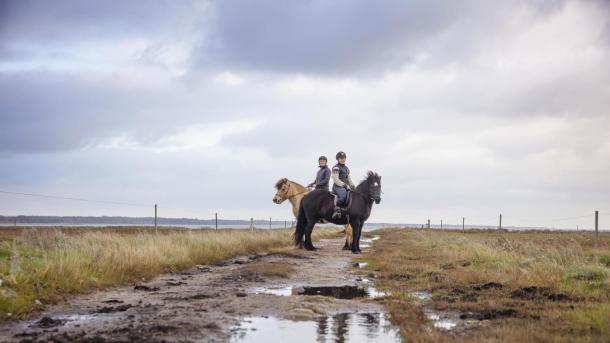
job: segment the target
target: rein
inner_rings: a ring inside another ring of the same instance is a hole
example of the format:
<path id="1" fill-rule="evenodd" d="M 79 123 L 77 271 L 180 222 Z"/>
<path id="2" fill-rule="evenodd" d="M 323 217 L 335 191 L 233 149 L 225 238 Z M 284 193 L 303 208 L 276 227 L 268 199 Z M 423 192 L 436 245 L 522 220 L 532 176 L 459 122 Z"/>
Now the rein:
<path id="1" fill-rule="evenodd" d="M 309 192 L 309 190 L 307 189 L 303 191 L 292 195 L 291 196 L 287 196 L 286 199 L 290 199 L 298 195 Z M 288 183 L 288 187 L 291 187 L 291 183 Z"/>

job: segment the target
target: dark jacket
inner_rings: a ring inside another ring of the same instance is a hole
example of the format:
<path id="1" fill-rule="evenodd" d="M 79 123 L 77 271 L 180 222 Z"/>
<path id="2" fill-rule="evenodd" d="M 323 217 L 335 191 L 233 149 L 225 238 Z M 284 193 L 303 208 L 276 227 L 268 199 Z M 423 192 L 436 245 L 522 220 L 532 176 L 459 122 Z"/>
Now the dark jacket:
<path id="1" fill-rule="evenodd" d="M 315 189 L 323 189 L 328 191 L 329 187 L 329 183 L 331 175 L 331 170 L 326 166 L 324 166 L 319 169 L 316 176 L 316 180 L 314 181 L 313 185 L 315 185 Z"/>

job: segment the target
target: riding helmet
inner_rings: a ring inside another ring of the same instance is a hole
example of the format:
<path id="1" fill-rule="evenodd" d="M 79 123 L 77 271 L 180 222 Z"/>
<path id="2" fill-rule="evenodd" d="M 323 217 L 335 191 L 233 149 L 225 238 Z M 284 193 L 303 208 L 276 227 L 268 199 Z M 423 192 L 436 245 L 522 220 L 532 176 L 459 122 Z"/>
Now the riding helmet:
<path id="1" fill-rule="evenodd" d="M 341 151 L 339 151 L 336 155 L 336 159 L 339 160 L 341 158 L 346 158 L 346 156 L 345 152 Z"/>
<path id="2" fill-rule="evenodd" d="M 319 162 L 321 160 L 328 161 L 326 156 L 320 156 L 318 160 Z"/>

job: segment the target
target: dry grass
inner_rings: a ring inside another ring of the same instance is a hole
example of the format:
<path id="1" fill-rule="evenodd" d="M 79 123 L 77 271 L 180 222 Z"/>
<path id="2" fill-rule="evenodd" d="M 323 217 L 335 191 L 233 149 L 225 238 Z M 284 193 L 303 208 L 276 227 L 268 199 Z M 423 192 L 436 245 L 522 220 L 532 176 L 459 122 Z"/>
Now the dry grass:
<path id="1" fill-rule="evenodd" d="M 290 245 L 292 232 L 288 230 L 160 230 L 158 234 L 149 229 L 110 230 L 98 229 L 64 229 L 58 230 L 45 228 L 20 230 L 7 234 L 5 230 L 0 243 L 0 320 L 11 318 L 22 318 L 37 308 L 35 301 L 39 300 L 45 303 L 54 302 L 70 294 L 79 293 L 152 278 L 162 273 L 184 269 L 200 264 L 212 264 L 235 256 L 250 254 Z M 337 237 L 337 230 L 315 229 L 314 238 Z M 290 272 L 285 268 L 269 271 L 279 275 Z"/>
<path id="2" fill-rule="evenodd" d="M 610 271 L 608 264 L 610 257 L 610 235 L 602 234 L 597 248 L 593 243 L 591 233 L 473 231 L 459 232 L 428 230 L 405 230 L 392 229 L 378 231 L 382 238 L 375 242 L 371 252 L 364 257 L 369 263 L 369 268 L 379 270 L 379 286 L 391 290 L 393 294 L 386 302 L 394 320 L 401 326 L 403 334 L 411 341 L 467 341 L 496 342 L 535 341 L 545 342 L 582 341 L 610 341 Z M 475 315 L 493 314 L 476 329 L 450 334 L 431 328 L 420 308 L 415 305 L 411 293 L 416 290 L 429 290 L 433 296 L 428 306 L 440 311 L 453 311 Z"/>

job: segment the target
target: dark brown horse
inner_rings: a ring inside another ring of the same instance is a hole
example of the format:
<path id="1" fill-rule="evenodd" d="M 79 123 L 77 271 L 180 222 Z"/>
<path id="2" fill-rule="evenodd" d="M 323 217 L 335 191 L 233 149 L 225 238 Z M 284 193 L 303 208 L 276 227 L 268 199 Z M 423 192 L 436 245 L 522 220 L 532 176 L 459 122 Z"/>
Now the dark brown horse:
<path id="1" fill-rule="evenodd" d="M 353 253 L 361 253 L 359 245 L 362 228 L 364 223 L 369 217 L 372 209 L 373 203 L 379 204 L 381 200 L 381 176 L 374 172 L 370 171 L 367 174 L 366 179 L 361 182 L 352 193 L 351 203 L 340 219 L 333 219 L 332 215 L 334 211 L 334 200 L 333 195 L 324 190 L 314 190 L 304 196 L 301 202 L 298 214 L 298 218 L 294 236 L 295 245 L 303 244 L 306 250 L 314 250 L 317 249 L 313 246 L 311 236 L 314 225 L 322 219 L 332 223 L 341 225 L 350 224 L 352 228 L 352 243 L 350 248 Z"/>

